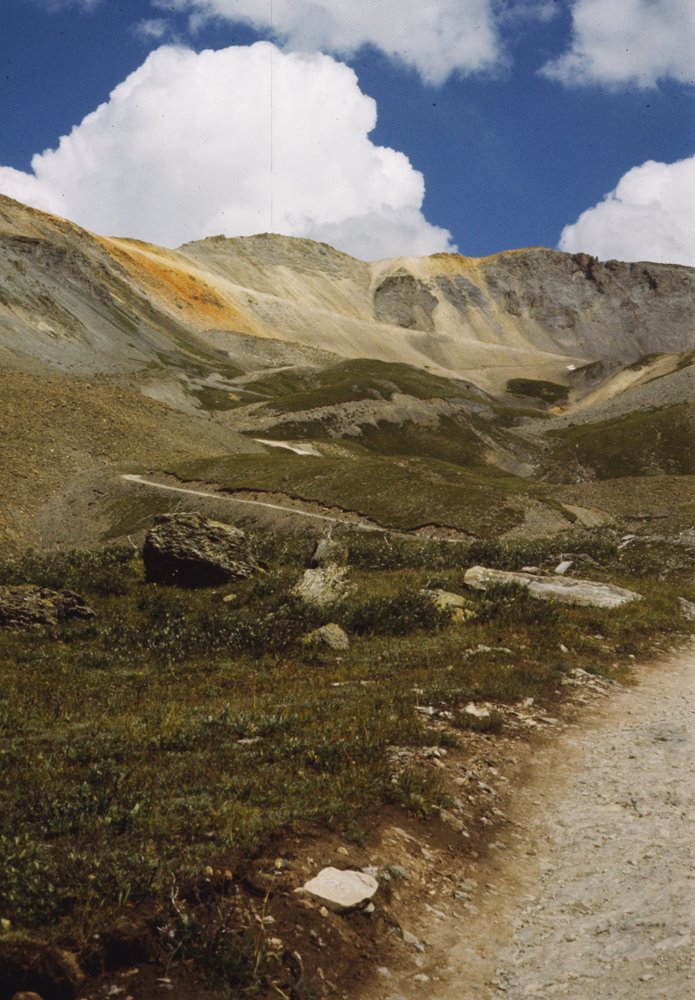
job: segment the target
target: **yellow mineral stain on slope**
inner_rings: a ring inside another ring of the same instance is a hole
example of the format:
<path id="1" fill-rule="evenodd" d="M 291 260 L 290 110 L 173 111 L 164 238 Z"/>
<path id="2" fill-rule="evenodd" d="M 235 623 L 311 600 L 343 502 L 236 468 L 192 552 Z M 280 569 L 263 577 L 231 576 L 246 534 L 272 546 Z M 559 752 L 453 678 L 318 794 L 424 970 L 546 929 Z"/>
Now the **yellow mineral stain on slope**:
<path id="1" fill-rule="evenodd" d="M 200 330 L 218 329 L 263 336 L 266 332 L 223 291 L 212 283 L 209 277 L 181 258 L 177 253 L 133 240 L 98 238 L 100 242 L 126 270 L 133 281 L 147 292 L 155 301 L 180 319 Z"/>
<path id="2" fill-rule="evenodd" d="M 535 246 L 531 247 L 517 248 L 501 251 L 481 257 L 471 257 L 454 253 L 437 253 L 423 259 L 439 263 L 444 260 L 463 262 L 466 267 L 484 265 L 495 260 L 516 255 L 524 255 L 536 250 L 547 250 L 548 248 L 540 246 Z"/>
<path id="3" fill-rule="evenodd" d="M 574 410 L 582 410 L 607 402 L 623 394 L 629 390 L 671 374 L 687 366 L 683 366 L 683 354 L 671 354 L 658 355 L 654 359 L 646 361 L 640 366 L 637 362 L 619 371 L 605 379 L 600 385 L 586 393 L 574 406 Z M 690 368 L 690 378 L 695 379 L 695 368 Z"/>

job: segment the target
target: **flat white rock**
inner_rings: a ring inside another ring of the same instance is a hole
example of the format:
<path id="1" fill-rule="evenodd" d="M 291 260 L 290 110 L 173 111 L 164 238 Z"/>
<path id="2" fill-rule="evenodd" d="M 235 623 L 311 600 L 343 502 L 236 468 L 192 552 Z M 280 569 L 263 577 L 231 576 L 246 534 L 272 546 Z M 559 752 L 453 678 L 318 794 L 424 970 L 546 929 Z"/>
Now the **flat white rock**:
<path id="1" fill-rule="evenodd" d="M 342 912 L 363 906 L 369 902 L 378 890 L 379 885 L 376 879 L 370 875 L 359 871 L 341 870 L 331 867 L 324 869 L 314 878 L 297 891 L 311 896 L 333 911 Z"/>
<path id="2" fill-rule="evenodd" d="M 484 590 L 491 584 L 514 583 L 527 587 L 530 593 L 535 597 L 546 600 L 553 600 L 563 603 L 585 605 L 603 608 L 616 608 L 635 600 L 641 600 L 641 595 L 631 591 L 614 585 L 579 579 L 541 576 L 520 572 L 508 572 L 477 566 L 467 570 L 464 579 L 465 583 L 475 589 Z"/>

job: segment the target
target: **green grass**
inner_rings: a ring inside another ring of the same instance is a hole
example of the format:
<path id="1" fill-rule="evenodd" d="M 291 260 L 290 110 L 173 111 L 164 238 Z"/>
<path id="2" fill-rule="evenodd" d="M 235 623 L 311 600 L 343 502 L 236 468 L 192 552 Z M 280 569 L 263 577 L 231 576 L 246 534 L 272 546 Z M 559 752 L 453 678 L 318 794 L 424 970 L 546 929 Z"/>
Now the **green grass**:
<path id="1" fill-rule="evenodd" d="M 150 526 L 155 515 L 172 511 L 172 498 L 162 493 L 152 492 L 134 493 L 112 496 L 105 499 L 103 509 L 108 525 L 102 536 L 104 542 L 109 542 L 137 532 Z"/>
<path id="2" fill-rule="evenodd" d="M 343 362 L 321 370 L 299 369 L 268 374 L 245 385 L 248 389 L 267 397 L 276 412 L 289 413 L 370 398 L 390 400 L 396 392 L 420 399 L 445 398 L 473 398 L 466 384 L 438 376 L 406 364 L 366 359 L 357 359 Z"/>
<path id="3" fill-rule="evenodd" d="M 183 481 L 202 481 L 218 484 L 228 490 L 279 491 L 300 499 L 350 511 L 375 520 L 383 526 L 409 530 L 428 524 L 444 525 L 485 536 L 493 536 L 523 521 L 525 498 L 530 495 L 541 498 L 548 492 L 547 486 L 518 478 L 489 467 L 466 467 L 439 459 L 408 455 L 375 454 L 361 445 L 342 441 L 342 455 L 328 455 L 319 460 L 290 454 L 227 456 L 185 462 L 169 469 Z M 387 446 L 382 437 L 381 446 Z"/>
<path id="4" fill-rule="evenodd" d="M 566 401 L 569 394 L 569 388 L 551 381 L 516 378 L 508 381 L 506 388 L 510 394 L 536 399 L 552 404 Z"/>
<path id="5" fill-rule="evenodd" d="M 578 425 L 565 430 L 551 432 L 548 439 L 554 442 L 551 459 L 560 465 L 577 461 L 583 466 L 593 471 L 598 479 L 611 479 L 632 476 L 673 475 L 695 475 L 695 407 L 687 402 L 675 406 L 636 412 L 598 423 Z"/>
<path id="6" fill-rule="evenodd" d="M 289 595 L 311 548 L 310 540 L 265 534 L 253 540 L 259 555 L 270 563 L 270 572 L 235 586 L 236 601 L 223 603 L 223 591 L 189 591 L 145 585 L 141 563 L 130 548 L 44 557 L 33 554 L 0 567 L 0 581 L 75 587 L 99 612 L 95 621 L 0 634 L 0 915 L 16 928 L 56 935 L 67 931 L 87 938 L 125 904 L 166 894 L 173 878 L 181 880 L 224 858 L 228 867 L 280 832 L 318 823 L 356 837 L 383 803 L 395 801 L 426 815 L 444 793 L 416 775 L 404 776 L 395 790 L 385 762 L 389 745 L 416 746 L 434 741 L 416 708 L 417 703 L 445 708 L 457 714 L 470 698 L 508 702 L 529 696 L 551 704 L 564 672 L 572 666 L 607 673 L 626 655 L 641 653 L 656 638 L 686 628 L 677 608 L 677 595 L 693 598 L 692 563 L 677 566 L 672 580 L 660 581 L 627 559 L 603 533 L 587 535 L 581 547 L 604 564 L 593 573 L 641 591 L 647 599 L 614 612 L 541 604 L 514 587 L 469 594 L 479 619 L 451 627 L 419 592 L 428 585 L 462 592 L 464 568 L 477 560 L 513 569 L 528 558 L 549 556 L 554 543 L 445 545 L 438 543 L 393 544 L 382 538 L 352 538 L 349 549 L 356 594 L 324 612 L 309 610 Z M 341 654 L 306 652 L 300 638 L 326 621 L 340 621 L 351 633 L 351 650 Z M 514 655 L 462 656 L 462 650 L 482 644 L 512 648 Z"/>
<path id="7" fill-rule="evenodd" d="M 486 447 L 469 419 L 442 417 L 436 427 L 426 427 L 410 421 L 398 424 L 385 421 L 363 427 L 359 443 L 369 450 L 383 455 L 402 455 L 417 456 L 427 459 L 436 459 L 456 465 L 484 468 Z"/>
<path id="8" fill-rule="evenodd" d="M 206 385 L 193 388 L 189 390 L 192 395 L 196 397 L 201 408 L 208 411 L 225 411 L 235 409 L 239 404 L 239 399 L 229 390 Z"/>

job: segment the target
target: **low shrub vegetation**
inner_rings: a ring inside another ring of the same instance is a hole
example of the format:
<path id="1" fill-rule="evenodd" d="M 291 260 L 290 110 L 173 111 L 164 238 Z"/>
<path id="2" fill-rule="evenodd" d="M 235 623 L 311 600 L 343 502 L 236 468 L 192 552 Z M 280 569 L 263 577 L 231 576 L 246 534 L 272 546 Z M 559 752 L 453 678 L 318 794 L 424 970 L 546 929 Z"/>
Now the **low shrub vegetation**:
<path id="1" fill-rule="evenodd" d="M 426 816 L 443 801 L 440 787 L 410 771 L 394 784 L 387 749 L 437 743 L 418 706 L 435 705 L 451 712 L 457 726 L 495 734 L 499 716 L 476 720 L 462 711 L 469 699 L 509 703 L 530 696 L 542 703 L 555 700 L 563 672 L 576 667 L 610 674 L 659 638 L 688 628 L 678 609 L 678 596 L 694 599 L 692 568 L 683 557 L 666 581 L 644 575 L 645 562 L 620 550 L 605 531 L 582 539 L 580 550 L 595 561 L 590 574 L 640 590 L 646 599 L 615 612 L 545 604 L 513 586 L 466 594 L 477 618 L 455 625 L 422 590 L 431 585 L 463 593 L 463 571 L 475 562 L 512 569 L 553 560 L 564 547 L 561 540 L 518 543 L 409 541 L 377 536 L 350 536 L 349 559 L 355 589 L 345 600 L 319 611 L 291 596 L 313 546 L 310 539 L 267 534 L 252 539 L 270 570 L 234 587 L 194 592 L 145 584 L 141 562 L 132 547 L 44 556 L 34 553 L 0 567 L 0 583 L 31 583 L 79 591 L 97 611 L 96 619 L 0 633 L 0 918 L 19 930 L 91 936 L 105 918 L 130 902 L 165 895 L 174 879 L 185 879 L 221 857 L 243 857 L 279 831 L 320 823 L 356 837 L 382 803 L 393 802 Z M 307 632 L 327 622 L 337 622 L 351 635 L 350 651 L 311 655 L 300 642 Z M 474 652 L 482 645 L 508 648 L 513 655 Z M 214 955 L 215 962 L 237 961 L 226 955 Z"/>

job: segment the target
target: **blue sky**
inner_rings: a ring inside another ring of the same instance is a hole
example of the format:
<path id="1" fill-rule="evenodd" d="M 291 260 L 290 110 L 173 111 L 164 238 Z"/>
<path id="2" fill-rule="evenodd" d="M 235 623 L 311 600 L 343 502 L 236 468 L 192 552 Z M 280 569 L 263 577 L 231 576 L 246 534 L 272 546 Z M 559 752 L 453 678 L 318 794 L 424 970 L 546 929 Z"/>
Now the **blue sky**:
<path id="1" fill-rule="evenodd" d="M 73 219 L 97 231 L 136 236 L 171 245 L 220 231 L 233 235 L 271 228 L 325 240 L 364 257 L 430 252 L 455 246 L 473 256 L 537 244 L 631 259 L 659 259 L 695 264 L 695 141 L 692 68 L 695 64 L 695 7 L 690 0 L 509 0 L 317 0 L 39 0 L 3 0 L 0 12 L 0 191 Z M 132 73 L 139 73 L 135 95 L 121 95 L 88 129 L 80 125 Z M 274 72 L 274 176 L 265 176 L 269 157 L 267 72 Z M 77 126 L 69 145 L 31 167 L 34 155 L 52 149 Z M 228 57 L 201 61 L 202 50 L 230 50 Z M 372 130 L 368 97 L 375 100 L 379 119 Z M 142 68 L 150 52 L 174 44 L 153 57 L 148 69 Z M 382 163 L 377 147 L 397 151 Z M 273 191 L 274 215 L 265 210 Z M 265 39 L 279 48 L 253 46 Z"/>

